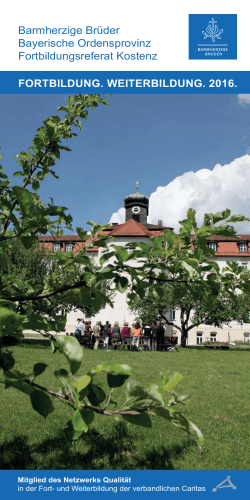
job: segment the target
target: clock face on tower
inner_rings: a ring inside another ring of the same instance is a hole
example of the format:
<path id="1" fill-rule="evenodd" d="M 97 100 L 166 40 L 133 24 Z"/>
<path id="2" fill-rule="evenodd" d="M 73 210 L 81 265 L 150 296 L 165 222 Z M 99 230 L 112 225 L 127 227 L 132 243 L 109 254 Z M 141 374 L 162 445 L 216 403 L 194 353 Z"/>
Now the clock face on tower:
<path id="1" fill-rule="evenodd" d="M 136 206 L 135 205 L 132 209 L 132 213 L 136 215 L 140 213 L 140 207 Z"/>

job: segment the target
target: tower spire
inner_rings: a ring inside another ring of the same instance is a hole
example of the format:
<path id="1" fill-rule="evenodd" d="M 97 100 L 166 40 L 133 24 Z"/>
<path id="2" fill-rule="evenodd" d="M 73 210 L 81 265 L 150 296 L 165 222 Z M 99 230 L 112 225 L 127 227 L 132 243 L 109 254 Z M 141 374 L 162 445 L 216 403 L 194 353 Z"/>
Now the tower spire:
<path id="1" fill-rule="evenodd" d="M 132 218 L 133 219 L 142 224 L 147 223 L 147 219 L 149 204 L 149 198 L 141 193 L 139 193 L 138 189 L 140 182 L 136 181 L 135 183 L 136 187 L 136 192 L 125 197 L 124 201 L 124 205 L 126 210 L 126 221 Z"/>

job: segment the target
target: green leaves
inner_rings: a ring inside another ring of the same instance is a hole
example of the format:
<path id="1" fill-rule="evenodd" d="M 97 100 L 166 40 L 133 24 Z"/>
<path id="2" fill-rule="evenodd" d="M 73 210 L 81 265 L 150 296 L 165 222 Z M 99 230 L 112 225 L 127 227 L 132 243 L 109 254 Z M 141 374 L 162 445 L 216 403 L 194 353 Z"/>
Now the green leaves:
<path id="1" fill-rule="evenodd" d="M 123 246 L 113 245 L 112 246 L 115 251 L 115 255 L 116 259 L 120 262 L 126 262 L 128 259 L 129 255 L 127 251 Z"/>
<path id="2" fill-rule="evenodd" d="M 65 356 L 69 364 L 71 371 L 73 375 L 79 370 L 83 357 L 83 350 L 77 339 L 75 337 L 67 336 L 58 336 L 56 340 L 57 340 L 58 347 L 60 352 Z"/>
<path id="3" fill-rule="evenodd" d="M 57 379 L 62 386 L 66 387 L 68 386 L 70 382 L 70 378 L 67 371 L 64 369 L 59 369 L 61 370 L 56 370 L 54 373 L 55 378 Z"/>
<path id="4" fill-rule="evenodd" d="M 76 227 L 77 234 L 78 234 L 82 241 L 86 241 L 87 237 L 87 231 L 82 228 L 78 227 Z"/>
<path id="5" fill-rule="evenodd" d="M 84 375 L 79 378 L 72 378 L 71 381 L 72 385 L 76 388 L 79 393 L 89 385 L 91 381 L 91 377 L 87 375 Z"/>
<path id="6" fill-rule="evenodd" d="M 98 365 L 90 370 L 89 374 L 92 375 L 102 372 L 108 373 L 114 375 L 129 375 L 127 376 L 133 375 L 133 371 L 128 365 L 124 364 L 115 363 L 106 361 L 99 365 Z"/>
<path id="7" fill-rule="evenodd" d="M 128 365 L 116 363 L 111 363 L 107 361 L 102 363 L 103 364 L 95 366 L 88 374 L 92 376 L 98 373 L 103 372 L 107 374 L 107 381 L 110 388 L 122 387 L 130 375 L 133 375 L 133 371 Z M 90 388 L 93 393 L 88 395 L 89 400 L 91 396 L 92 399 L 95 398 L 95 404 L 98 399 L 98 403 L 103 401 L 100 401 L 100 396 L 96 393 L 96 389 L 91 384 Z M 98 388 L 97 392 L 100 392 L 100 388 Z"/>
<path id="8" fill-rule="evenodd" d="M 164 384 L 163 385 L 163 390 L 165 391 L 169 391 L 183 380 L 183 376 L 179 373 L 175 373 L 175 374 L 171 376 L 168 380 L 164 380 L 164 377 L 163 380 Z"/>
<path id="9" fill-rule="evenodd" d="M 116 284 L 116 288 L 120 293 L 124 293 L 126 290 L 129 284 L 128 279 L 126 277 L 122 276 L 117 276 L 114 280 L 114 281 Z"/>
<path id="10" fill-rule="evenodd" d="M 14 333 L 19 331 L 21 332 L 22 331 L 24 318 L 18 314 L 10 308 L 4 307 L 0 307 L 0 336 L 10 335 Z"/>
<path id="11" fill-rule="evenodd" d="M 155 384 L 148 384 L 146 388 L 144 388 L 134 380 L 130 380 L 127 384 L 126 388 L 127 398 L 124 408 L 126 410 L 138 408 L 138 404 L 140 405 L 143 399 L 143 405 L 148 404 L 148 406 L 164 406 L 164 402 L 162 396 L 159 391 L 159 387 Z M 144 399 L 146 402 L 145 404 Z"/>
<path id="12" fill-rule="evenodd" d="M 129 375 L 124 375 L 120 374 L 116 375 L 108 374 L 107 377 L 107 381 L 110 388 L 114 388 L 123 386 L 127 379 L 128 379 Z"/>
<path id="13" fill-rule="evenodd" d="M 101 265 L 102 265 L 108 260 L 115 255 L 115 254 L 114 250 L 113 252 L 109 252 L 104 254 L 99 260 Z M 105 268 L 104 267 L 103 272 L 107 272 L 107 268 Z M 109 267 L 108 265 L 107 267 Z"/>
<path id="14" fill-rule="evenodd" d="M 147 413 L 143 413 L 139 414 L 136 414 L 132 415 L 126 414 L 128 415 L 122 415 L 123 420 L 127 421 L 129 423 L 140 426 L 148 428 L 150 428 L 152 427 L 152 423 L 150 417 Z"/>
<path id="15" fill-rule="evenodd" d="M 88 387 L 88 392 L 87 396 L 91 405 L 97 407 L 106 400 L 106 395 L 104 391 L 101 387 L 96 384 L 90 384 Z"/>
<path id="16" fill-rule="evenodd" d="M 79 410 L 79 409 L 74 412 L 74 413 L 72 421 L 73 426 L 75 431 L 82 431 L 86 433 L 88 431 L 88 427 L 92 422 L 94 419 L 95 415 L 93 410 L 89 409 L 83 409 Z"/>
<path id="17" fill-rule="evenodd" d="M 54 409 L 52 401 L 50 396 L 44 392 L 36 389 L 32 389 L 31 396 L 30 394 L 31 402 L 32 406 L 35 411 L 45 418 L 51 413 L 55 410 Z"/>
<path id="18" fill-rule="evenodd" d="M 159 416 L 169 421 L 174 425 L 182 430 L 194 441 L 201 447 L 204 443 L 204 438 L 200 430 L 191 422 L 185 417 L 181 414 L 170 409 L 166 408 L 156 409 L 153 413 L 157 416 Z"/>
<path id="19" fill-rule="evenodd" d="M 53 403 L 50 396 L 44 392 L 33 387 L 32 384 L 29 384 L 28 379 L 29 375 L 24 374 L 17 370 L 13 369 L 5 372 L 5 388 L 13 387 L 22 392 L 30 397 L 31 402 L 33 409 L 45 418 L 54 411 Z M 47 365 L 41 363 L 37 363 L 33 369 L 34 373 L 34 377 L 40 375 L 45 369 Z"/>
<path id="20" fill-rule="evenodd" d="M 227 222 L 230 223 L 235 223 L 245 221 L 249 221 L 249 218 L 246 218 L 245 216 L 238 214 L 239 215 L 235 215 L 230 217 Z"/>
<path id="21" fill-rule="evenodd" d="M 27 189 L 20 186 L 14 186 L 13 189 L 13 193 L 16 198 L 18 203 L 20 207 L 21 212 L 23 216 L 24 217 L 31 216 L 34 205 L 35 204 L 33 196 Z"/>

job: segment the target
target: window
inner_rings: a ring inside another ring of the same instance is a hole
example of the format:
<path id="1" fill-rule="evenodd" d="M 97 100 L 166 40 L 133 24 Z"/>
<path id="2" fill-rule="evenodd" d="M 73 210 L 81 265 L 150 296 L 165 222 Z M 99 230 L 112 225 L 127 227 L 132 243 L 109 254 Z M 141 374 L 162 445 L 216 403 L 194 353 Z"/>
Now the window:
<path id="1" fill-rule="evenodd" d="M 245 332 L 244 335 L 244 341 L 246 342 L 250 342 L 250 333 L 249 332 Z"/>
<path id="2" fill-rule="evenodd" d="M 72 251 L 73 247 L 74 246 L 70 243 L 66 243 L 65 248 L 65 252 L 68 252 Z"/>
<path id="3" fill-rule="evenodd" d="M 53 248 L 54 252 L 59 251 L 61 250 L 61 246 L 60 243 L 54 243 Z"/>
<path id="4" fill-rule="evenodd" d="M 244 269 L 248 269 L 248 263 L 245 262 L 241 264 L 242 268 Z"/>
<path id="5" fill-rule="evenodd" d="M 215 253 L 217 250 L 217 244 L 213 242 L 210 242 L 209 244 L 209 248 L 211 248 Z"/>
<path id="6" fill-rule="evenodd" d="M 245 243 L 240 243 L 239 246 L 239 250 L 242 254 L 243 253 L 248 251 L 247 244 Z"/>
<path id="7" fill-rule="evenodd" d="M 201 343 L 202 341 L 203 343 L 203 333 L 201 332 L 197 332 L 197 345 Z"/>
<path id="8" fill-rule="evenodd" d="M 215 332 L 211 332 L 210 335 L 210 342 L 216 342 L 217 333 Z"/>
<path id="9" fill-rule="evenodd" d="M 169 313 L 169 317 L 170 321 L 174 321 L 175 319 L 175 310 L 171 310 Z"/>

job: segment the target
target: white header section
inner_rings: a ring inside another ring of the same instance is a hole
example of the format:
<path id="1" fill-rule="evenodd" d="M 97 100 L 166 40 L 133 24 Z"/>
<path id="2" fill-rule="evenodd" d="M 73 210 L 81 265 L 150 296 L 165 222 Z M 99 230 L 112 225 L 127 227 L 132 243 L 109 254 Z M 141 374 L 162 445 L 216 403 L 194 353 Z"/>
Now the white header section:
<path id="1" fill-rule="evenodd" d="M 0 65 L 1 71 L 146 71 L 250 71 L 249 42 L 249 5 L 242 1 L 214 1 L 206 2 L 185 0 L 179 1 L 155 0 L 151 2 L 144 0 L 108 0 L 104 1 L 96 0 L 91 2 L 84 0 L 45 0 L 38 2 L 24 0 L 13 3 L 3 2 L 1 12 L 1 29 L 0 38 L 1 42 Z M 221 60 L 217 58 L 202 60 L 189 60 L 189 14 L 237 14 L 238 50 L 238 60 Z"/>

